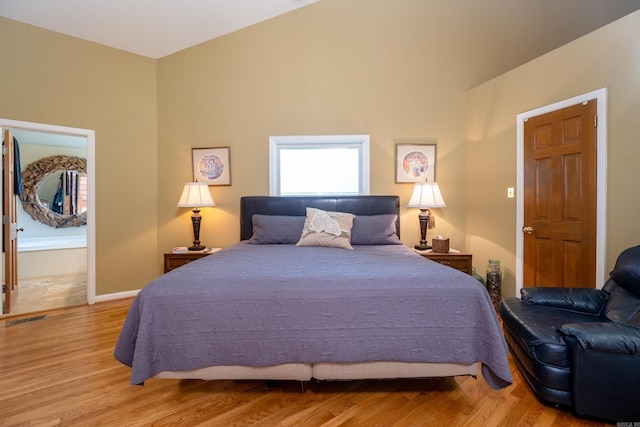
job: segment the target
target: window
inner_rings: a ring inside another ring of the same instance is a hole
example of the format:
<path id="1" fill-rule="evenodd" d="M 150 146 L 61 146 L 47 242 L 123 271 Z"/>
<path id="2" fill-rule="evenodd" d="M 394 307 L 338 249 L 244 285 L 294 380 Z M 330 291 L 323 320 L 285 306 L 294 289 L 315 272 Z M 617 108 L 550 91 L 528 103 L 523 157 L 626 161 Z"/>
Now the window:
<path id="1" fill-rule="evenodd" d="M 329 136 L 280 136 L 270 137 L 270 194 L 276 196 L 325 195 L 369 195 L 369 135 L 331 135 Z"/>

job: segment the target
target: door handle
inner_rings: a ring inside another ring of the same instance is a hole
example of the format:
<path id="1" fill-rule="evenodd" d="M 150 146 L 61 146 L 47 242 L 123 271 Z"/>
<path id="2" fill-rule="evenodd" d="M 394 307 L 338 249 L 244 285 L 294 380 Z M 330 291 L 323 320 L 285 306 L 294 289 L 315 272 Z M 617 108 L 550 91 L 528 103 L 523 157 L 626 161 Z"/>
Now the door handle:
<path id="1" fill-rule="evenodd" d="M 17 227 L 17 231 L 24 231 L 24 228 L 22 227 L 18 228 Z"/>
<path id="2" fill-rule="evenodd" d="M 522 229 L 523 233 L 528 234 L 532 234 L 534 230 L 533 227 L 528 226 L 524 226 Z"/>

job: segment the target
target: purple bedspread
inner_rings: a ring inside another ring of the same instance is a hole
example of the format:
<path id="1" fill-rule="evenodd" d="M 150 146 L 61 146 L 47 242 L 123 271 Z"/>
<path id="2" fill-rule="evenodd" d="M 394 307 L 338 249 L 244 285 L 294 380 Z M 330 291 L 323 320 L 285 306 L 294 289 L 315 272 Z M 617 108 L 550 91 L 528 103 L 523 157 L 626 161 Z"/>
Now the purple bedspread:
<path id="1" fill-rule="evenodd" d="M 115 349 L 115 358 L 132 368 L 131 384 L 140 384 L 160 371 L 189 370 L 215 365 L 269 366 L 286 363 L 351 362 L 376 361 L 482 363 L 483 377 L 492 388 L 502 388 L 513 382 L 507 360 L 507 346 L 489 296 L 484 287 L 469 275 L 425 259 L 403 245 L 373 246 L 354 246 L 354 250 L 288 245 L 255 245 L 241 242 L 215 254 L 198 260 L 163 275 L 142 289 L 132 304 Z"/>

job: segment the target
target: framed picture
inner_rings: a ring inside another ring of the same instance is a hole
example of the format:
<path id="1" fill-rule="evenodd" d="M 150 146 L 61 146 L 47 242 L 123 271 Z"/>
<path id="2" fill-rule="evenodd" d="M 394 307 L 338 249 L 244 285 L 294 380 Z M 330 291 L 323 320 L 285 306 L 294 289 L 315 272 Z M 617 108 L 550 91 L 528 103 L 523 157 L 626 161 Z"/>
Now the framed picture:
<path id="1" fill-rule="evenodd" d="M 205 182 L 209 185 L 231 185 L 230 156 L 230 147 L 216 147 L 212 148 L 192 148 L 193 170 L 194 181 L 201 182 Z"/>
<path id="2" fill-rule="evenodd" d="M 411 140 L 395 140 L 396 156 L 396 183 L 435 182 L 436 150 L 436 139 L 413 139 Z"/>

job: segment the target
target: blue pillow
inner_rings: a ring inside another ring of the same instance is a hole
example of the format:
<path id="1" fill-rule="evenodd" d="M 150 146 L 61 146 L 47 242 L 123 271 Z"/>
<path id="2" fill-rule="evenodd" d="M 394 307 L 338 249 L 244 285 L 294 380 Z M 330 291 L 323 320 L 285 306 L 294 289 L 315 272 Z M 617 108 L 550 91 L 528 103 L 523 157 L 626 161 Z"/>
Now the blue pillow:
<path id="1" fill-rule="evenodd" d="M 253 231 L 253 235 L 247 242 L 254 244 L 296 244 L 300 238 L 305 221 L 305 216 L 288 216 L 270 215 L 254 214 L 252 217 Z"/>
<path id="2" fill-rule="evenodd" d="M 351 245 L 398 245 L 402 244 L 396 233 L 396 227 L 397 215 L 393 214 L 382 214 L 378 215 L 357 215 L 354 220 L 351 232 Z"/>

